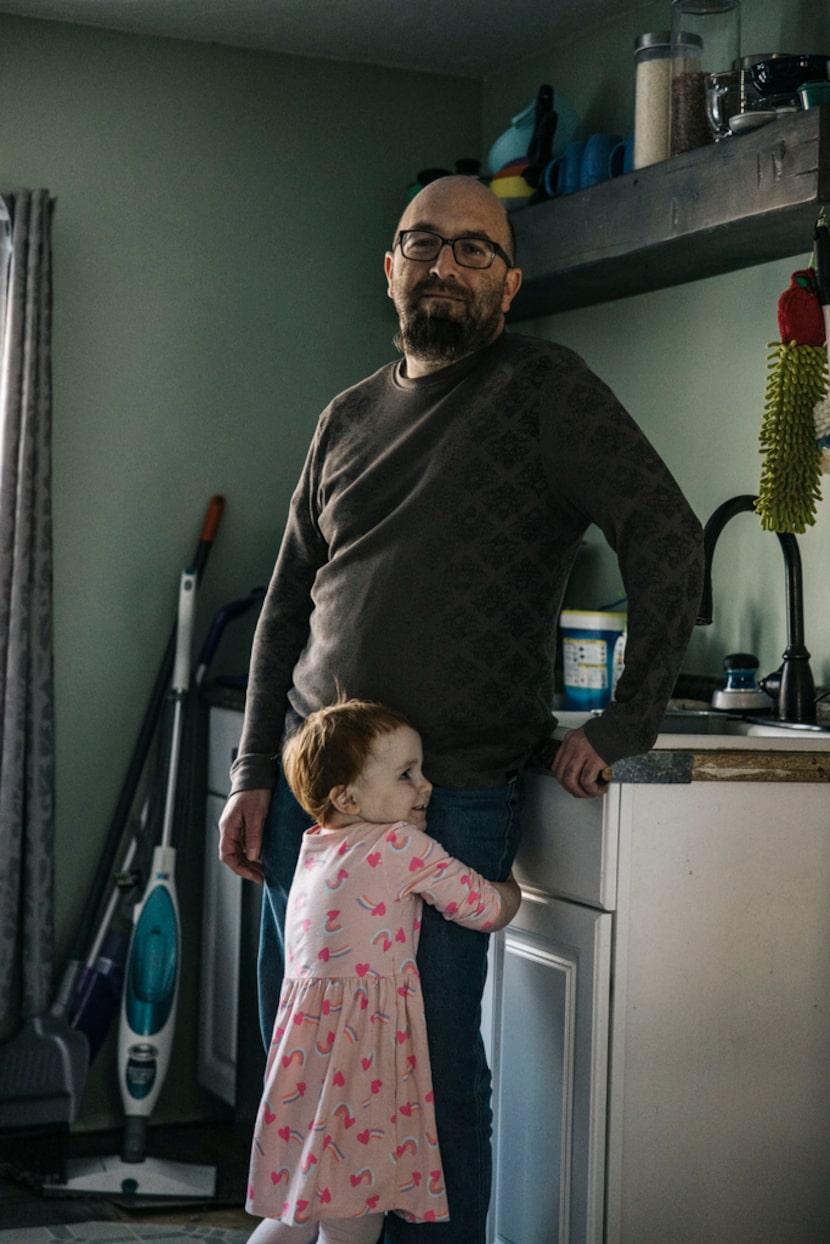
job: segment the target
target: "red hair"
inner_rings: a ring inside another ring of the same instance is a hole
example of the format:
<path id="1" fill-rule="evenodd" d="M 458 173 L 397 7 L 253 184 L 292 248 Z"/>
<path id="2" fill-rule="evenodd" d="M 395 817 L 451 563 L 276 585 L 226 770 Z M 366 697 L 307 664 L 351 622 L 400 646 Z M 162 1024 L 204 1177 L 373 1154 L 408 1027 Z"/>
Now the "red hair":
<path id="1" fill-rule="evenodd" d="M 342 700 L 313 712 L 284 746 L 282 756 L 283 771 L 294 796 L 303 808 L 318 822 L 324 823 L 335 811 L 329 797 L 333 788 L 351 784 L 364 769 L 376 739 L 405 727 L 412 728 L 410 722 L 398 711 L 376 702 L 354 699 Z"/>

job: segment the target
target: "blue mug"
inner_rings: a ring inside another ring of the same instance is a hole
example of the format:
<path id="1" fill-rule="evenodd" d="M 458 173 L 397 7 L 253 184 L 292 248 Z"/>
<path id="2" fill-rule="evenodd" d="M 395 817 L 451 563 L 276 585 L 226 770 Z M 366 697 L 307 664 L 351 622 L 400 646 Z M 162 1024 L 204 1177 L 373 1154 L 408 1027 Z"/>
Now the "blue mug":
<path id="1" fill-rule="evenodd" d="M 625 139 L 618 142 L 611 152 L 608 165 L 608 176 L 612 178 L 633 171 L 633 158 L 634 136 L 632 131 Z"/>
<path id="2" fill-rule="evenodd" d="M 580 188 L 587 188 L 610 178 L 609 167 L 613 150 L 624 141 L 620 135 L 607 132 L 599 132 L 593 134 L 587 139 L 582 156 L 580 174 Z"/>
<path id="3" fill-rule="evenodd" d="M 573 140 L 567 143 L 562 154 L 547 165 L 544 174 L 544 188 L 549 197 L 574 193 L 580 186 L 581 165 L 585 142 Z"/>

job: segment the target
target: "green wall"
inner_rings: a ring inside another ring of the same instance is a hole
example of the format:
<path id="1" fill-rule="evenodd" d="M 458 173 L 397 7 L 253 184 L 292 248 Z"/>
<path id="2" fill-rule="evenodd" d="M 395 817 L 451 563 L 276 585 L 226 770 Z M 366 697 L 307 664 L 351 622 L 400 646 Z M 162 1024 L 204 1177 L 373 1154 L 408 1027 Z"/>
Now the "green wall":
<path id="1" fill-rule="evenodd" d="M 789 259 L 760 265 L 736 273 L 518 324 L 515 328 L 560 341 L 578 350 L 615 390 L 669 464 L 703 521 L 721 501 L 740 493 L 758 491 L 761 462 L 758 447 L 766 378 L 767 344 L 778 339 L 777 302 L 793 271 L 809 263 L 813 237 L 808 231 L 798 252 Z M 508 68 L 485 84 L 483 118 L 485 151 L 545 81 L 564 93 L 585 121 L 587 132 L 605 129 L 626 135 L 633 123 L 633 46 L 637 34 L 667 27 L 668 3 L 645 4 L 551 51 Z M 777 540 L 746 514 L 730 523 L 719 542 L 714 565 L 715 625 L 694 632 L 685 667 L 692 672 L 720 674 L 722 656 L 731 651 L 755 651 L 764 674 L 778 666 L 786 637 L 784 566 Z M 742 49 L 745 54 L 770 50 L 814 52 L 830 48 L 830 7 L 803 0 L 743 0 Z M 799 539 L 805 579 L 805 632 L 816 683 L 830 684 L 830 581 L 826 546 L 830 477 L 824 477 L 825 500 L 820 504 L 817 525 Z M 613 559 L 597 532 L 592 534 L 569 592 L 569 604 L 592 608 L 616 598 L 622 591 Z"/>
<path id="2" fill-rule="evenodd" d="M 57 916 L 61 964 L 74 929 L 175 613 L 179 574 L 192 555 L 208 500 L 216 491 L 227 495 L 227 509 L 200 597 L 197 644 L 217 608 L 268 580 L 290 497 L 317 415 L 330 396 L 393 357 L 394 312 L 385 294 L 382 260 L 416 171 L 479 152 L 481 87 L 473 82 L 109 32 L 54 23 L 0 17 L 0 187 L 47 187 L 54 196 L 54 507 L 57 734 Z M 188 981 L 180 1009 L 180 1049 L 157 1112 L 157 1119 L 209 1109 L 213 1100 L 196 1092 L 188 1035 L 194 1030 L 193 989 Z M 111 1060 L 102 1053 L 94 1065 L 82 1113 L 87 1123 L 119 1115 Z M 247 620 L 227 630 L 212 672 L 243 672 L 250 638 Z M 179 874 L 179 888 L 192 942 L 198 855 Z"/>

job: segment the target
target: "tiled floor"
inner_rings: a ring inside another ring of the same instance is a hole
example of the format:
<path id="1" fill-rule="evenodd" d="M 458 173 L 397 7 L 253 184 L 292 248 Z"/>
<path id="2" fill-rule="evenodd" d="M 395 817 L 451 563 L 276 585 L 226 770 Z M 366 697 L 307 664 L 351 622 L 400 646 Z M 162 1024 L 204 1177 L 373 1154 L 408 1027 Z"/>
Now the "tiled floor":
<path id="1" fill-rule="evenodd" d="M 42 1178 L 32 1173 L 30 1166 L 6 1152 L 0 1160 L 0 1244 L 48 1244 L 60 1240 L 98 1244 L 149 1239 L 155 1244 L 169 1240 L 209 1240 L 221 1244 L 243 1244 L 258 1221 L 245 1214 L 243 1206 L 251 1130 L 229 1122 L 153 1129 L 147 1151 L 162 1159 L 213 1165 L 216 1169 L 216 1196 L 207 1202 L 183 1201 L 143 1202 L 133 1198 L 111 1200 L 103 1197 L 44 1194 Z M 118 1153 L 120 1133 L 86 1134 L 69 1137 L 65 1157 L 80 1158 Z"/>
<path id="2" fill-rule="evenodd" d="M 245 1244 L 250 1233 L 203 1225 L 175 1226 L 162 1224 L 90 1223 L 83 1224 L 27 1228 L 0 1232 L 0 1244 L 185 1244 L 196 1241 L 207 1241 L 213 1244 Z"/>

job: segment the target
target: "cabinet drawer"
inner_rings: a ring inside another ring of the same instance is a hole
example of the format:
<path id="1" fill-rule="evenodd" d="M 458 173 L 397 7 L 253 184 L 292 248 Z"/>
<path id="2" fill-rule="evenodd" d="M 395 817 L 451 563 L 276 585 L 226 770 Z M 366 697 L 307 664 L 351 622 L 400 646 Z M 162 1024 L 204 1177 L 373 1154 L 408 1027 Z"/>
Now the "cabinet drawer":
<path id="1" fill-rule="evenodd" d="M 228 795 L 230 788 L 229 772 L 231 764 L 236 755 L 243 725 L 243 713 L 239 710 L 216 706 L 210 708 L 209 721 L 208 760 L 207 776 L 208 790 L 219 795 Z"/>
<path id="2" fill-rule="evenodd" d="M 612 783 L 604 796 L 594 799 L 577 799 L 569 795 L 552 776 L 531 772 L 527 777 L 527 798 L 520 846 L 514 870 L 520 884 L 545 893 L 571 899 L 606 910 L 615 910 L 617 895 L 617 856 L 619 821 L 620 787 Z"/>

